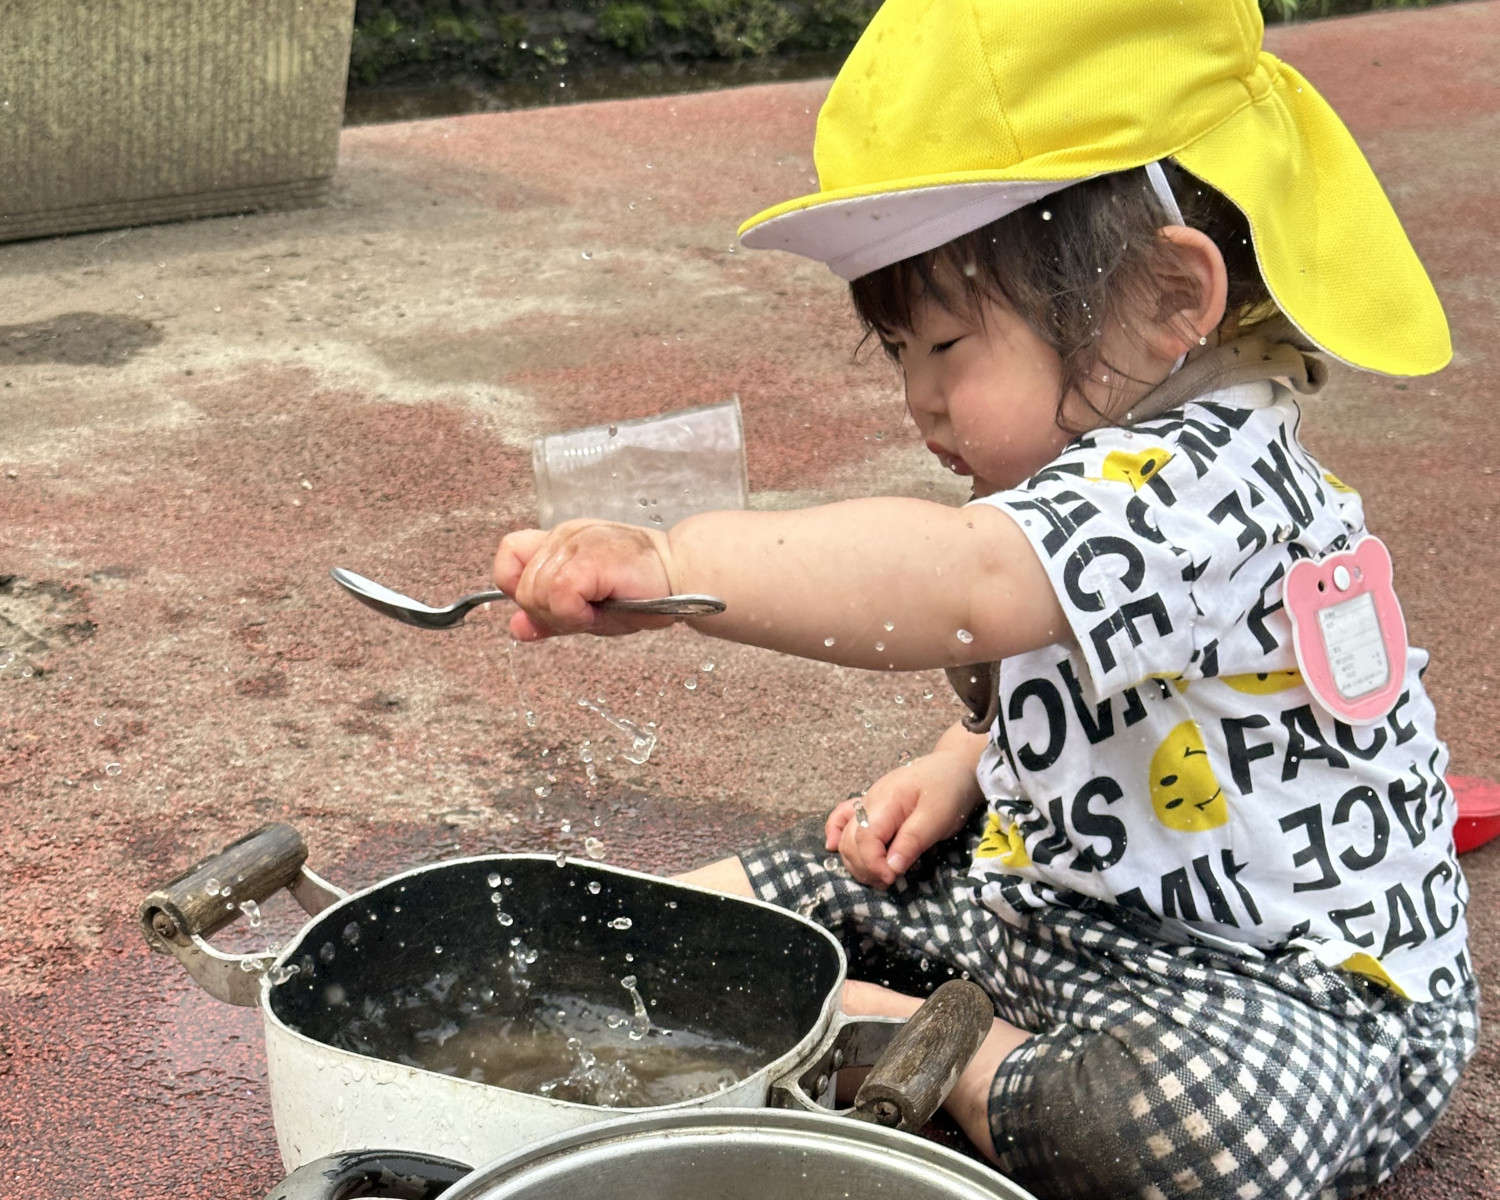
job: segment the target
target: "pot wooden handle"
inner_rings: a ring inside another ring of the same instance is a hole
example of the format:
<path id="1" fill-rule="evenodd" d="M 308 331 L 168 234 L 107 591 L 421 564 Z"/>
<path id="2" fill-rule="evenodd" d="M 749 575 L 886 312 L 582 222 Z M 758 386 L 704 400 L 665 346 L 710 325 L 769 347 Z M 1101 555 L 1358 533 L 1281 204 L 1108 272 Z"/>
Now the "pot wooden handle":
<path id="1" fill-rule="evenodd" d="M 920 1131 L 947 1096 L 993 1026 L 994 1008 L 988 996 L 974 983 L 955 979 L 942 984 L 904 1025 L 874 1065 L 856 1095 L 850 1117 L 910 1132 Z"/>
<path id="2" fill-rule="evenodd" d="M 196 936 L 206 938 L 241 915 L 240 905 L 248 901 L 260 904 L 282 887 L 291 887 L 297 880 L 309 852 L 299 833 L 287 824 L 271 824 L 256 830 L 206 858 L 145 897 L 138 911 L 144 938 L 158 951 L 172 953 L 169 943 L 181 945 Z"/>

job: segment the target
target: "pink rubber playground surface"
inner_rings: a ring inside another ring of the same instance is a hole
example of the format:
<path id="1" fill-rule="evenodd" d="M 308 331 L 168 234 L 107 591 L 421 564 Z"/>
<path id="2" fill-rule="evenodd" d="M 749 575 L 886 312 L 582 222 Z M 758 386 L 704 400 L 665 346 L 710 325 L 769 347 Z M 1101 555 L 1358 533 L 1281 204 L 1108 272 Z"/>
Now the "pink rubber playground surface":
<path id="1" fill-rule="evenodd" d="M 730 248 L 740 218 L 810 187 L 812 127 L 825 82 L 347 130 L 334 200 L 325 208 L 0 246 L 0 930 L 0 1182 L 9 1196 L 110 1199 L 263 1195 L 279 1178 L 257 1015 L 214 1002 L 141 941 L 133 913 L 144 892 L 209 851 L 272 818 L 301 829 L 315 870 L 349 888 L 443 857 L 507 849 L 580 851 L 584 835 L 599 837 L 611 863 L 660 871 L 683 869 L 836 801 L 928 743 L 956 715 L 938 675 L 871 676 L 714 644 L 681 629 L 619 642 L 510 647 L 494 611 L 447 635 L 417 633 L 370 615 L 335 592 L 326 570 L 342 564 L 436 601 L 482 587 L 498 534 L 533 519 L 529 440 L 539 433 L 740 396 L 756 506 L 795 505 L 876 492 L 961 499 L 904 422 L 894 378 L 878 356 L 854 360 L 855 330 L 838 282 L 820 267 Z M 1390 543 L 1413 641 L 1434 652 L 1428 681 L 1468 794 L 1493 794 L 1499 771 L 1499 365 L 1492 346 L 1500 305 L 1500 3 L 1492 1 L 1276 29 L 1267 41 L 1335 102 L 1383 178 L 1449 309 L 1455 363 L 1431 380 L 1343 377 L 1306 412 L 1311 447 L 1366 498 L 1372 527 Z M 1500 1195 L 1500 1050 L 1490 1032 L 1437 1134 L 1378 1194 L 1383 1200 Z M 1467 854 L 1476 960 L 1484 985 L 1500 989 L 1500 842 Z M 655 730 L 658 746 L 644 765 L 625 761 L 626 742 L 580 698 Z M 299 924 L 281 902 L 260 930 L 236 930 L 223 944 L 250 949 Z"/>

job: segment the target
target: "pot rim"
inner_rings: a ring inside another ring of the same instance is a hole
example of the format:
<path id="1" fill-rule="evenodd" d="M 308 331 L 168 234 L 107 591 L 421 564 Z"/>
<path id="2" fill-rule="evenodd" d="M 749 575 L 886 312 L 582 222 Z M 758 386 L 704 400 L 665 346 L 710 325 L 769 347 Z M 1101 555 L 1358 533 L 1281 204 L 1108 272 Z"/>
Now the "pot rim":
<path id="1" fill-rule="evenodd" d="M 954 1195 L 994 1197 L 998 1200 L 1033 1200 L 1030 1194 L 988 1166 L 926 1138 L 828 1112 L 769 1108 L 701 1108 L 695 1111 L 632 1110 L 626 1115 L 567 1131 L 482 1165 L 444 1191 L 442 1200 L 485 1200 L 496 1187 L 521 1181 L 533 1171 L 545 1178 L 548 1167 L 572 1156 L 606 1154 L 625 1143 L 672 1144 L 674 1149 L 689 1149 L 693 1143 L 712 1144 L 715 1139 L 746 1133 L 780 1134 L 779 1141 L 794 1141 L 802 1147 L 852 1144 L 911 1161 L 916 1166 L 939 1173 L 965 1190 Z"/>
<path id="2" fill-rule="evenodd" d="M 305 1035 L 281 1020 L 271 1006 L 272 974 L 297 954 L 312 931 L 356 901 L 401 881 L 432 872 L 470 864 L 530 861 L 557 863 L 556 856 L 538 852 L 474 855 L 415 866 L 350 893 L 308 919 L 276 957 L 271 968 L 261 975 L 258 1003 L 268 1036 L 286 1037 L 378 1077 L 388 1069 L 442 1081 L 463 1091 L 473 1089 L 473 1094 L 503 1091 L 520 1096 L 533 1095 L 344 1049 Z M 726 893 L 673 879 L 587 859 L 569 857 L 562 863 L 758 906 L 793 921 L 818 934 L 835 952 L 837 964 L 835 979 L 820 1007 L 818 1018 L 806 1034 L 789 1049 L 745 1078 L 765 1075 L 768 1085 L 814 1059 L 840 1009 L 841 991 L 847 976 L 847 958 L 841 944 L 831 931 L 796 912 L 758 899 Z M 669 1114 L 702 1107 L 719 1092 L 676 1101 L 671 1104 L 614 1109 L 546 1096 L 548 1106 L 585 1113 L 615 1111 L 632 1114 Z"/>

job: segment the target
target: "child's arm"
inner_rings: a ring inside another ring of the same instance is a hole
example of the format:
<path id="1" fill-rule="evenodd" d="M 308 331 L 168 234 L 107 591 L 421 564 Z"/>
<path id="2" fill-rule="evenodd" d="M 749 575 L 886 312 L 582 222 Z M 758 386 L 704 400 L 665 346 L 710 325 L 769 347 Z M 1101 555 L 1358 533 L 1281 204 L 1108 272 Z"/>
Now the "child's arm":
<path id="1" fill-rule="evenodd" d="M 679 592 L 712 593 L 727 601 L 726 613 L 690 622 L 707 635 L 863 668 L 909 670 L 994 660 L 1073 638 L 1045 572 L 1025 535 L 1007 514 L 989 506 L 954 508 L 912 499 L 874 498 L 786 512 L 716 512 L 688 518 L 668 533 L 602 522 L 570 521 L 548 532 L 530 530 L 504 538 L 495 561 L 496 585 L 515 597 L 525 611 L 512 617 L 511 631 L 524 641 L 561 633 L 619 634 L 670 623 L 666 620 L 600 612 L 592 603 L 611 597 L 638 598 Z"/>
<path id="2" fill-rule="evenodd" d="M 957 724 L 946 731 L 931 753 L 889 772 L 871 786 L 859 802 L 869 825 L 860 825 L 853 798 L 834 808 L 826 825 L 827 849 L 838 851 L 854 879 L 867 884 L 889 887 L 925 850 L 958 832 L 982 797 L 976 774 L 979 759 L 988 739 Z"/>

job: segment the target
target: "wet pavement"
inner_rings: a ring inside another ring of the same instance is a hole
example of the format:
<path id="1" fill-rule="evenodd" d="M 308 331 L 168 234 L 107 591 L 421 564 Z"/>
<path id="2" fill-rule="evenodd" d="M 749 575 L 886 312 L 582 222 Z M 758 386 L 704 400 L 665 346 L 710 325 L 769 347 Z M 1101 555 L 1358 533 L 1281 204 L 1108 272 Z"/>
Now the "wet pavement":
<path id="1" fill-rule="evenodd" d="M 867 675 L 712 643 L 682 629 L 615 642 L 511 647 L 493 611 L 448 634 L 425 634 L 384 621 L 338 594 L 326 571 L 342 564 L 435 602 L 482 587 L 498 534 L 532 520 L 530 439 L 542 432 L 741 397 L 755 505 L 780 506 L 877 493 L 962 499 L 904 421 L 894 377 L 878 355 L 855 357 L 856 333 L 839 283 L 820 266 L 731 248 L 738 219 L 810 187 L 812 125 L 826 82 L 347 129 L 332 203 L 316 210 L 134 229 L 0 247 L 0 798 L 0 1178 L 10 1194 L 43 1197 L 261 1196 L 279 1177 L 257 1017 L 211 1000 L 139 938 L 133 911 L 151 886 L 264 821 L 290 820 L 308 840 L 313 869 L 349 887 L 424 861 L 502 849 L 581 852 L 583 837 L 599 837 L 609 862 L 656 871 L 684 869 L 836 801 L 925 745 L 956 716 L 939 674 Z M 1332 99 L 1362 142 L 1431 269 L 1454 326 L 1455 364 L 1430 381 L 1337 376 L 1328 396 L 1307 406 L 1308 442 L 1341 477 L 1365 492 L 1372 527 L 1391 544 L 1412 639 L 1434 651 L 1428 681 L 1465 787 L 1500 779 L 1497 488 L 1495 329 L 1500 288 L 1500 209 L 1494 201 L 1500 131 L 1500 5 L 1494 1 L 1275 29 L 1267 40 Z M 1378 1195 L 1384 1200 L 1500 1193 L 1500 1051 L 1488 1031 L 1479 1057 L 1434 1138 Z M 1484 984 L 1500 988 L 1500 842 L 1468 855 L 1476 961 Z M 227 931 L 225 945 L 250 949 L 297 927 L 289 902 L 274 902 L 261 929 Z M 656 733 L 646 763 L 582 698 Z"/>

